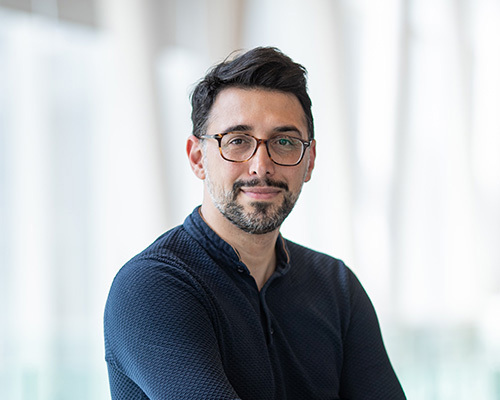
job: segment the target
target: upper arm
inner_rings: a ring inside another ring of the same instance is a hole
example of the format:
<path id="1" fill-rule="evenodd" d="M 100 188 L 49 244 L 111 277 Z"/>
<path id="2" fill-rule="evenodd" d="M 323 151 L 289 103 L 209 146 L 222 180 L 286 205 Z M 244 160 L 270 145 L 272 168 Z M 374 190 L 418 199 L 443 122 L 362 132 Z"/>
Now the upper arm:
<path id="1" fill-rule="evenodd" d="M 130 269 L 118 275 L 111 289 L 105 312 L 105 329 L 107 361 L 131 380 L 151 399 L 195 399 L 200 398 L 235 399 L 237 396 L 227 379 L 222 364 L 213 320 L 199 287 L 184 271 L 150 260 L 151 263 L 159 263 L 157 267 Z"/>
<path id="2" fill-rule="evenodd" d="M 341 397 L 353 400 L 360 399 L 364 400 L 384 398 L 398 400 L 405 399 L 403 391 L 391 365 L 383 342 L 378 320 L 372 304 L 368 296 L 355 276 L 350 275 L 350 289 L 351 293 L 350 304 L 350 317 L 348 327 L 345 334 L 343 345 L 344 352 L 340 393 Z"/>

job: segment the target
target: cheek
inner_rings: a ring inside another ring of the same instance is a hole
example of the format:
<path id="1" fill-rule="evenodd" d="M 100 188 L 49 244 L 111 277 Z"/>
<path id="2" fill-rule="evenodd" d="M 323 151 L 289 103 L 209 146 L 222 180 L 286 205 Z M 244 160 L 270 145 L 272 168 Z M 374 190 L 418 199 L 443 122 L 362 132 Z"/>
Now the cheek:
<path id="1" fill-rule="evenodd" d="M 293 185 L 293 187 L 295 191 L 300 190 L 304 183 L 308 175 L 308 171 L 307 168 L 299 168 L 291 174 L 288 181 L 291 189 Z"/>
<path id="2" fill-rule="evenodd" d="M 230 163 L 226 161 L 222 160 L 219 162 L 214 162 L 207 164 L 207 174 L 210 180 L 212 185 L 227 190 L 232 189 L 234 182 L 241 177 L 241 171 L 239 171 L 239 164 Z"/>
<path id="3" fill-rule="evenodd" d="M 248 179 L 248 163 L 238 163 L 230 162 L 225 160 L 221 160 L 221 162 L 215 167 L 218 168 L 218 173 L 222 180 L 226 181 L 224 182 L 230 181 L 231 185 L 237 180 L 244 179 L 242 180 Z"/>

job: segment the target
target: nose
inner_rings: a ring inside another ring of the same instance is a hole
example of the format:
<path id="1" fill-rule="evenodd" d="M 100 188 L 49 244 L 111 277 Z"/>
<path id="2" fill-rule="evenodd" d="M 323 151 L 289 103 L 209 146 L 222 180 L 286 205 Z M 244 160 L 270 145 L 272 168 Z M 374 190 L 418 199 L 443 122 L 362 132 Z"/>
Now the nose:
<path id="1" fill-rule="evenodd" d="M 253 157 L 249 161 L 250 165 L 249 166 L 251 175 L 255 175 L 261 177 L 272 175 L 274 174 L 275 165 L 268 154 L 266 146 L 264 142 L 260 142 L 257 147 L 256 152 Z"/>

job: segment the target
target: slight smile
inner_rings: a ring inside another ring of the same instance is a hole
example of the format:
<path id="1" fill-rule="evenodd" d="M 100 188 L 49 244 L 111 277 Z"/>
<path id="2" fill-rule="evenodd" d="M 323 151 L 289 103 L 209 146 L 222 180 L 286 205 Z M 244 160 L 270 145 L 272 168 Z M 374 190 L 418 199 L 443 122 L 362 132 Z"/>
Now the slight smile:
<path id="1" fill-rule="evenodd" d="M 240 189 L 244 194 L 253 199 L 258 200 L 269 200 L 275 197 L 281 193 L 281 189 L 273 187 L 249 187 L 247 188 L 242 188 Z"/>

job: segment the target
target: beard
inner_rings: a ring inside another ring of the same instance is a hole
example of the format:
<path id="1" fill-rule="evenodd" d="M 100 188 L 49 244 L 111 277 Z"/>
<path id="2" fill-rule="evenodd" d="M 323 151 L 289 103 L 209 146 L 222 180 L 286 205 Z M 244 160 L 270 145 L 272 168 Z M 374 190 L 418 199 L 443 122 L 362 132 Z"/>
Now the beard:
<path id="1" fill-rule="evenodd" d="M 300 192 L 295 194 L 289 191 L 288 185 L 284 182 L 274 181 L 268 178 L 264 180 L 260 179 L 255 179 L 248 181 L 239 180 L 234 183 L 231 191 L 225 193 L 220 187 L 217 191 L 207 175 L 207 186 L 211 197 L 214 204 L 221 214 L 233 224 L 245 232 L 253 234 L 265 234 L 278 229 L 292 210 L 298 198 Z M 245 211 L 244 206 L 238 203 L 237 198 L 240 192 L 240 187 L 254 187 L 261 186 L 276 187 L 283 190 L 283 201 L 278 205 L 262 201 L 255 201 L 250 203 L 251 211 Z"/>

